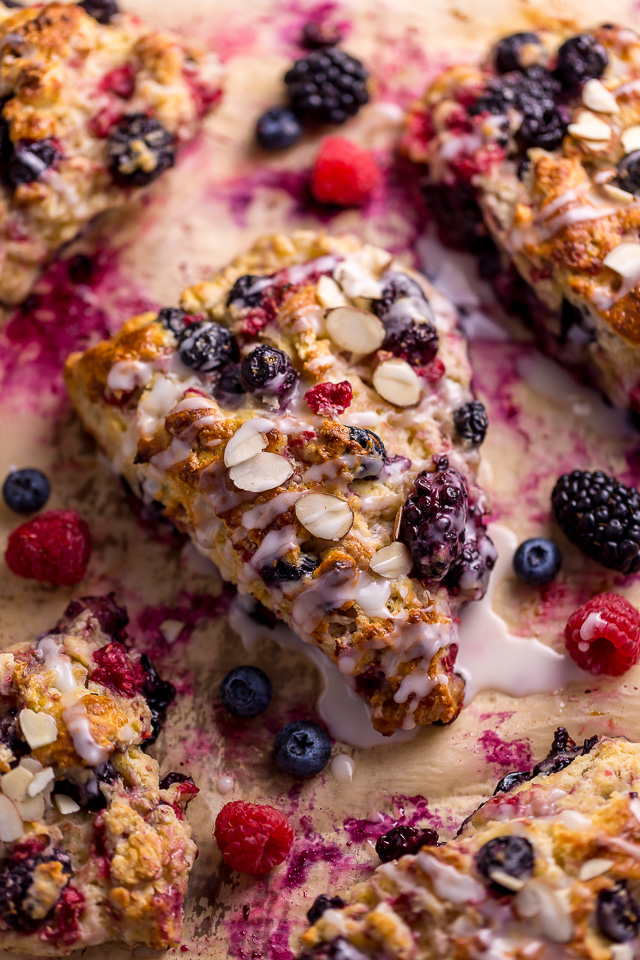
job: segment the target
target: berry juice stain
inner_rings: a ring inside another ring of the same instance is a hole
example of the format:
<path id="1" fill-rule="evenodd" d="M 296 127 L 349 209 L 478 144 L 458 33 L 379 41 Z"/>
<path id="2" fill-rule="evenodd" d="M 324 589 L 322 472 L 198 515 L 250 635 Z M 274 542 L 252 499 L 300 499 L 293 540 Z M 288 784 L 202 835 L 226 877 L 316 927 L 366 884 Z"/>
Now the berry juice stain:
<path id="1" fill-rule="evenodd" d="M 509 768 L 514 770 L 529 769 L 533 766 L 533 759 L 530 745 L 528 741 L 524 739 L 509 741 L 503 740 L 494 730 L 486 730 L 477 738 L 477 742 L 482 750 L 486 762 L 500 768 Z"/>

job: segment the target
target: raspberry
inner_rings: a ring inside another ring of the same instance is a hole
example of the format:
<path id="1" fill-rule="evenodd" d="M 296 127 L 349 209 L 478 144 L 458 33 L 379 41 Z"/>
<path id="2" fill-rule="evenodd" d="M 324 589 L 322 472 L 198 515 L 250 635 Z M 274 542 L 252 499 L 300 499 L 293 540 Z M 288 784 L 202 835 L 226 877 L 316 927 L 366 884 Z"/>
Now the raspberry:
<path id="1" fill-rule="evenodd" d="M 322 141 L 312 174 L 311 191 L 314 198 L 321 203 L 344 207 L 364 205 L 381 183 L 381 173 L 370 153 L 343 137 L 331 136 Z"/>
<path id="2" fill-rule="evenodd" d="M 93 659 L 99 666 L 91 673 L 91 680 L 104 686 L 121 696 L 128 698 L 132 698 L 138 693 L 142 679 L 141 672 L 136 670 L 123 645 L 118 642 L 110 642 L 93 653 Z"/>
<path id="3" fill-rule="evenodd" d="M 579 666 L 593 674 L 622 675 L 640 660 L 640 614 L 622 595 L 608 592 L 596 596 L 572 614 L 565 629 L 566 650 Z"/>
<path id="4" fill-rule="evenodd" d="M 337 384 L 327 382 L 318 384 L 310 389 L 305 393 L 304 398 L 311 410 L 317 414 L 336 416 L 343 413 L 351 404 L 353 397 L 352 388 L 349 381 L 345 380 Z"/>
<path id="5" fill-rule="evenodd" d="M 85 574 L 91 553 L 91 539 L 88 524 L 73 510 L 55 510 L 46 512 L 19 526 L 10 534 L 5 556 L 7 564 L 15 575 L 63 586 L 70 586 L 82 580 Z"/>
<path id="6" fill-rule="evenodd" d="M 291 848 L 294 837 L 294 829 L 282 813 L 268 805 L 260 805 L 238 801 L 233 801 L 224 805 L 216 818 L 215 829 L 215 837 L 225 861 L 231 868 L 252 875 L 257 875 L 266 873 L 285 860 Z"/>

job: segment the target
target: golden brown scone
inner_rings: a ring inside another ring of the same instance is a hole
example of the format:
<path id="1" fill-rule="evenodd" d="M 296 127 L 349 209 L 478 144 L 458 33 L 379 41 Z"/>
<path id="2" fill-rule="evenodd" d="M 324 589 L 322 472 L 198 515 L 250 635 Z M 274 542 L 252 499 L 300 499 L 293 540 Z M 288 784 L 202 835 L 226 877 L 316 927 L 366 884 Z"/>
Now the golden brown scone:
<path id="1" fill-rule="evenodd" d="M 135 15 L 118 12 L 103 24 L 77 4 L 53 3 L 16 8 L 0 7 L 0 302 L 11 304 L 23 300 L 42 267 L 62 245 L 74 238 L 97 214 L 124 205 L 135 191 L 156 179 L 174 161 L 176 150 L 194 136 L 204 116 L 220 98 L 221 67 L 214 54 L 192 45 L 174 33 L 153 31 Z"/>
<path id="2" fill-rule="evenodd" d="M 632 960 L 637 957 L 640 920 L 640 745 L 621 739 L 589 740 L 579 749 L 559 730 L 555 738 L 564 736 L 564 750 L 549 756 L 533 777 L 504 792 L 500 783 L 496 795 L 469 818 L 456 838 L 439 847 L 423 846 L 420 851 L 380 865 L 369 880 L 353 888 L 343 909 L 327 909 L 303 936 L 304 960 L 536 960 Z"/>
<path id="3" fill-rule="evenodd" d="M 189 778 L 174 774 L 159 782 L 158 763 L 142 751 L 145 745 L 153 742 L 174 689 L 159 679 L 150 661 L 124 646 L 126 614 L 109 595 L 72 602 L 56 629 L 36 642 L 17 645 L 0 652 L 0 939 L 3 949 L 32 956 L 57 956 L 114 939 L 164 949 L 180 943 L 182 907 L 196 848 L 183 810 L 198 790 Z"/>
<path id="4" fill-rule="evenodd" d="M 395 263 L 388 253 L 353 240 L 302 231 L 291 236 L 265 237 L 212 280 L 185 291 L 180 310 L 168 309 L 131 319 L 115 338 L 67 361 L 67 387 L 83 422 L 133 489 L 145 499 L 159 501 L 170 519 L 220 568 L 222 575 L 278 614 L 306 641 L 321 648 L 372 706 L 374 726 L 382 733 L 455 718 L 463 700 L 463 680 L 455 673 L 456 614 L 462 602 L 482 596 L 496 553 L 483 528 L 487 499 L 474 480 L 486 424 L 481 403 L 471 408 L 470 367 L 454 309 L 418 275 Z M 425 489 L 417 509 L 406 510 L 418 474 Z"/>
<path id="5" fill-rule="evenodd" d="M 403 148 L 414 161 L 427 169 L 426 195 L 439 221 L 444 241 L 485 250 L 487 230 L 502 254 L 502 265 L 497 261 L 490 278 L 506 305 L 533 325 L 545 349 L 594 383 L 614 405 L 640 414 L 640 92 L 640 37 L 630 28 L 608 24 L 575 36 L 565 30 L 541 30 L 522 43 L 506 40 L 497 45 L 483 68 L 456 67 L 441 75 L 410 113 Z M 504 72 L 519 62 L 522 70 Z"/>

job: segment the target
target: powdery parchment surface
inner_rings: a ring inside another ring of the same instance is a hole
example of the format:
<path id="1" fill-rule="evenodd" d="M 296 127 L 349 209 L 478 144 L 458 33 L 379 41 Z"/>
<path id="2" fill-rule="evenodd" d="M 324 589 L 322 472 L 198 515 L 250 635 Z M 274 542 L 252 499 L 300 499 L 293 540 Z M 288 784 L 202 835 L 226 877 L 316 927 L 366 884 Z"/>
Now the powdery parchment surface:
<path id="1" fill-rule="evenodd" d="M 301 655 L 276 648 L 267 637 L 249 657 L 225 619 L 230 595 L 182 539 L 157 536 L 133 517 L 121 489 L 78 426 L 63 393 L 60 371 L 66 354 L 108 334 L 138 309 L 175 303 L 180 290 L 222 264 L 261 232 L 322 224 L 332 231 L 351 230 L 410 259 L 425 222 L 410 175 L 392 159 L 402 111 L 442 64 L 478 56 L 493 35 L 527 27 L 551 15 L 588 24 L 599 21 L 597 1 L 557 0 L 551 3 L 391 0 L 376 3 L 230 2 L 159 0 L 131 0 L 130 5 L 154 23 L 165 23 L 211 43 L 228 65 L 227 95 L 202 136 L 125 224 L 114 218 L 81 247 L 96 253 L 89 283 L 69 283 L 66 264 L 55 266 L 41 282 L 35 312 L 12 315 L 0 338 L 0 476 L 13 464 L 42 466 L 53 480 L 50 507 L 76 507 L 90 524 L 96 546 L 87 578 L 76 590 L 48 587 L 15 578 L 0 564 L 0 635 L 3 645 L 34 636 L 54 623 L 72 596 L 115 591 L 131 612 L 131 634 L 178 688 L 179 700 L 155 749 L 165 771 L 176 768 L 192 775 L 202 790 L 189 809 L 200 851 L 190 887 L 184 945 L 166 955 L 269 960 L 291 959 L 309 905 L 318 892 L 342 890 L 376 864 L 371 842 L 395 822 L 431 824 L 448 836 L 507 770 L 522 768 L 545 753 L 555 727 L 562 722 L 576 738 L 606 732 L 640 738 L 639 668 L 616 683 L 579 685 L 560 694 L 520 699 L 485 692 L 450 727 L 421 731 L 411 743 L 362 751 L 337 744 L 334 750 L 353 757 L 354 782 L 344 785 L 327 773 L 301 785 L 275 771 L 271 758 L 273 736 L 290 719 L 314 719 L 320 677 Z M 495 517 L 521 537 L 554 532 L 549 517 L 549 493 L 556 476 L 566 469 L 599 467 L 637 484 L 640 480 L 637 440 L 618 417 L 539 355 L 524 333 L 505 320 L 508 338 L 472 340 L 477 388 L 490 409 L 486 479 L 495 501 Z M 295 151 L 269 158 L 250 147 L 254 119 L 281 96 L 281 75 L 300 50 L 296 43 L 302 24 L 314 14 L 343 24 L 346 50 L 364 57 L 378 81 L 375 102 L 341 132 L 376 150 L 388 174 L 386 191 L 361 214 L 349 211 L 331 217 L 307 204 L 306 184 L 318 137 L 309 136 Z M 638 578 L 623 578 L 585 561 L 560 538 L 566 560 L 559 581 L 546 591 L 531 590 L 508 578 L 497 590 L 496 605 L 516 632 L 558 645 L 568 613 L 592 594 L 614 587 L 639 602 Z M 296 841 L 287 863 L 262 880 L 241 877 L 221 865 L 213 837 L 213 821 L 223 802 L 233 798 L 268 800 L 288 813 L 296 827 Z M 221 677 L 231 667 L 249 661 L 263 668 L 273 680 L 274 700 L 266 715 L 251 722 L 232 721 L 221 713 L 215 695 Z M 86 952 L 94 960 L 157 955 L 152 951 L 111 946 Z M 640 17 L 628 3 L 608 3 L 606 16 L 639 26 Z M 158 626 L 169 618 L 186 624 L 174 645 L 165 642 Z M 0 504 L 1 546 L 18 519 Z M 214 786 L 221 775 L 233 777 L 234 791 L 223 798 Z"/>

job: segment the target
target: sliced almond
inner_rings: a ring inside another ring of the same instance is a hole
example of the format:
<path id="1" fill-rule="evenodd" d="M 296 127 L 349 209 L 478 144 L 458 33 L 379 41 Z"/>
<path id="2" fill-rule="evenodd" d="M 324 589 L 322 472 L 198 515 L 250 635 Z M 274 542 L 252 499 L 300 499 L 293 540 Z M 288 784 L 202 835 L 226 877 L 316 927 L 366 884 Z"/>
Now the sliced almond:
<path id="1" fill-rule="evenodd" d="M 382 285 L 361 262 L 351 258 L 340 262 L 334 270 L 333 277 L 349 298 L 379 299 L 382 295 Z"/>
<path id="2" fill-rule="evenodd" d="M 609 871 L 615 865 L 615 861 L 603 858 L 594 858 L 584 862 L 579 871 L 579 879 L 584 882 L 595 878 Z"/>
<path id="3" fill-rule="evenodd" d="M 80 810 L 80 806 L 69 796 L 62 794 L 54 794 L 53 800 L 60 814 L 65 815 L 71 814 Z"/>
<path id="4" fill-rule="evenodd" d="M 584 104 L 588 109 L 600 113 L 615 114 L 620 112 L 620 108 L 615 97 L 604 85 L 600 80 L 594 78 L 586 82 L 582 90 L 582 100 Z"/>
<path id="5" fill-rule="evenodd" d="M 4 795 L 13 801 L 21 801 L 26 799 L 28 789 L 35 776 L 23 767 L 18 766 L 0 778 L 0 786 Z"/>
<path id="6" fill-rule="evenodd" d="M 578 115 L 576 122 L 569 124 L 568 129 L 569 134 L 578 139 L 588 141 L 593 141 L 606 143 L 610 140 L 612 131 L 610 126 L 605 121 L 588 111 L 581 111 Z"/>
<path id="7" fill-rule="evenodd" d="M 32 798 L 28 797 L 24 800 L 15 802 L 16 807 L 23 821 L 30 822 L 41 820 L 44 815 L 45 807 L 45 801 L 42 794 L 39 794 Z"/>
<path id="8" fill-rule="evenodd" d="M 367 355 L 380 348 L 385 339 L 386 333 L 383 323 L 374 314 L 350 306 L 334 308 L 328 312 L 326 318 L 326 328 L 330 337 L 339 348 L 358 355 Z"/>
<path id="9" fill-rule="evenodd" d="M 312 493 L 302 496 L 295 504 L 296 515 L 301 524 L 313 535 L 322 539 L 337 541 L 344 537 L 350 530 L 354 519 L 353 513 L 347 502 L 331 494 L 317 494 Z"/>
<path id="10" fill-rule="evenodd" d="M 294 472 L 294 468 L 286 458 L 274 453 L 260 452 L 255 456 L 232 467 L 229 472 L 230 479 L 238 489 L 251 492 L 261 492 L 277 488 L 288 480 Z"/>
<path id="11" fill-rule="evenodd" d="M 382 362 L 376 369 L 373 375 L 373 385 L 379 395 L 384 399 L 397 406 L 404 407 L 414 405 L 419 401 L 421 393 L 421 386 L 419 378 L 413 369 L 405 360 L 393 359 Z"/>
<path id="12" fill-rule="evenodd" d="M 167 643 L 172 644 L 177 640 L 180 634 L 185 627 L 185 623 L 181 620 L 167 619 L 160 624 L 159 629 L 160 632 Z"/>
<path id="13" fill-rule="evenodd" d="M 27 708 L 21 710 L 19 717 L 20 725 L 23 735 L 32 750 L 56 742 L 58 735 L 58 731 L 55 719 L 47 713 L 34 711 Z"/>
<path id="14" fill-rule="evenodd" d="M 640 125 L 634 125 L 623 131 L 620 138 L 622 147 L 624 151 L 625 155 L 640 149 Z"/>
<path id="15" fill-rule="evenodd" d="M 408 575 L 412 565 L 408 550 L 404 544 L 397 541 L 379 550 L 371 558 L 369 566 L 371 570 L 377 574 L 389 579 L 397 579 Z"/>
<path id="16" fill-rule="evenodd" d="M 264 417 L 245 421 L 227 443 L 224 454 L 224 465 L 229 468 L 250 459 L 265 449 L 267 445 L 267 439 L 260 428 L 265 426 Z"/>
<path id="17" fill-rule="evenodd" d="M 0 841 L 8 843 L 18 840 L 24 834 L 24 825 L 16 806 L 7 796 L 0 795 Z"/>
<path id="18" fill-rule="evenodd" d="M 25 757 L 20 760 L 19 766 L 23 767 L 27 770 L 33 774 L 35 774 L 44 768 L 39 761 L 32 757 Z"/>
<path id="19" fill-rule="evenodd" d="M 602 184 L 602 189 L 610 198 L 616 202 L 627 204 L 632 203 L 635 198 L 634 194 L 624 190 L 614 184 L 608 183 Z"/>
<path id="20" fill-rule="evenodd" d="M 640 243 L 632 242 L 623 242 L 610 251 L 603 260 L 603 264 L 611 269 L 627 280 L 633 279 L 635 276 L 640 277 Z"/>
<path id="21" fill-rule="evenodd" d="M 34 797 L 46 789 L 49 784 L 53 781 L 55 777 L 54 772 L 52 767 L 46 767 L 34 775 L 27 789 L 27 793 L 29 797 Z"/>
<path id="22" fill-rule="evenodd" d="M 520 878 L 515 877 L 500 869 L 492 869 L 489 873 L 490 879 L 504 888 L 513 892 L 517 892 L 523 889 L 525 885 L 525 881 Z"/>
<path id="23" fill-rule="evenodd" d="M 347 304 L 346 299 L 336 281 L 327 275 L 323 275 L 319 278 L 316 290 L 316 295 L 317 299 L 321 305 L 328 309 L 339 307 Z"/>

